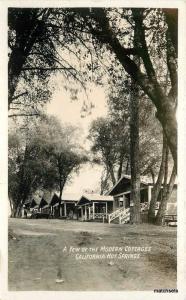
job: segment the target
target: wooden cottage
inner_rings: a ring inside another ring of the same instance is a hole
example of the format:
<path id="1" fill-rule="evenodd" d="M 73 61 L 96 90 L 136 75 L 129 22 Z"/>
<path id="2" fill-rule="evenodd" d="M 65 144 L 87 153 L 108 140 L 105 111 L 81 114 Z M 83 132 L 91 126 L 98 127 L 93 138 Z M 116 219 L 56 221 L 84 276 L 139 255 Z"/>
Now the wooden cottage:
<path id="1" fill-rule="evenodd" d="M 39 207 L 39 210 L 41 213 L 50 214 L 51 210 L 51 200 L 53 196 L 53 192 L 45 190 L 44 189 L 40 203 L 38 209 Z"/>
<path id="2" fill-rule="evenodd" d="M 128 208 L 132 205 L 131 192 L 131 176 L 127 175 L 123 175 L 119 180 L 112 188 L 108 193 L 108 195 L 112 195 L 114 198 L 114 204 L 113 209 L 116 210 L 121 207 Z M 141 187 L 140 191 L 141 197 L 141 203 L 145 203 L 150 202 L 151 198 L 152 187 L 153 187 L 152 183 L 149 182 L 141 179 Z"/>
<path id="3" fill-rule="evenodd" d="M 93 220 L 100 219 L 107 219 L 108 214 L 112 212 L 113 210 L 113 198 L 112 196 L 95 194 L 86 194 L 82 195 L 77 204 L 78 208 L 78 218 L 82 220 L 83 221 Z"/>
<path id="4" fill-rule="evenodd" d="M 51 215 L 55 218 L 59 218 L 60 216 L 59 202 L 59 198 L 56 193 L 56 192 L 52 195 L 50 203 Z"/>
<path id="5" fill-rule="evenodd" d="M 59 192 L 55 192 L 52 197 L 50 205 L 51 205 L 51 211 L 54 217 L 58 218 L 62 218 L 77 219 L 77 203 L 79 200 L 80 195 L 79 194 L 71 193 L 63 193 L 62 196 L 61 204 L 60 205 Z"/>
<path id="6" fill-rule="evenodd" d="M 109 223 L 115 219 L 119 219 L 119 223 L 125 223 L 129 222 L 130 218 L 130 207 L 133 206 L 133 202 L 131 198 L 131 176 L 127 175 L 123 175 L 120 179 L 107 194 L 114 197 L 113 210 L 113 211 L 108 217 L 108 221 Z M 153 186 L 152 182 L 151 182 L 147 179 L 145 177 L 141 177 L 141 186 L 140 190 L 141 202 L 141 212 L 147 212 L 148 210 L 151 199 Z M 176 201 L 177 185 L 175 185 L 170 199 L 168 204 L 166 214 L 175 214 L 176 216 Z M 157 213 L 161 199 L 162 199 L 162 190 L 161 190 L 158 197 L 158 201 L 156 205 L 156 213 Z"/>

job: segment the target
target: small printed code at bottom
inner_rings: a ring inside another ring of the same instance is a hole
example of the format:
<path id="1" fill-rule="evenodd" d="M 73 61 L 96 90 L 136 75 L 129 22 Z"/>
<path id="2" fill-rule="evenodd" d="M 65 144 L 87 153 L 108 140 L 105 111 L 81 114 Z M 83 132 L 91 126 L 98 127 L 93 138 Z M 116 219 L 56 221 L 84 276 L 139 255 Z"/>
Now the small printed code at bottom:
<path id="1" fill-rule="evenodd" d="M 178 289 L 154 289 L 154 293 L 178 293 Z"/>

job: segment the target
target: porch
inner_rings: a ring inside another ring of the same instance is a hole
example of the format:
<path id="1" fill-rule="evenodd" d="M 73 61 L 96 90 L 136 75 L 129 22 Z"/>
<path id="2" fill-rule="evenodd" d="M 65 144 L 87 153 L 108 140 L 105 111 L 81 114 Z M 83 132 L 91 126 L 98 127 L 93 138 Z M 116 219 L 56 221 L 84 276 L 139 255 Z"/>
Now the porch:
<path id="1" fill-rule="evenodd" d="M 131 190 L 127 190 L 125 191 L 120 193 L 113 196 L 114 198 L 113 210 L 115 211 L 116 210 L 123 207 L 123 208 L 127 209 L 132 206 L 133 206 L 133 202 L 131 196 Z M 141 207 L 143 209 L 148 209 L 150 201 L 151 201 L 152 186 L 148 186 L 146 187 L 142 187 L 140 191 Z"/>
<path id="2" fill-rule="evenodd" d="M 76 204 L 78 200 L 78 196 L 75 194 L 62 194 L 62 201 L 60 201 L 59 194 L 59 192 L 55 192 L 52 198 L 50 205 L 51 213 L 54 218 L 74 219 L 77 219 L 77 208 Z"/>
<path id="3" fill-rule="evenodd" d="M 108 216 L 108 214 L 112 212 L 113 210 L 113 198 L 108 196 L 96 195 L 88 195 L 90 196 L 85 195 L 87 196 L 82 196 L 77 204 L 78 210 L 78 218 L 82 221 L 101 220 L 106 220 Z"/>
<path id="4" fill-rule="evenodd" d="M 50 206 L 51 211 L 51 215 L 55 218 L 62 218 L 77 219 L 76 206 L 77 205 L 73 202 L 68 202 L 62 201 L 60 205 L 59 202 L 58 202 Z"/>

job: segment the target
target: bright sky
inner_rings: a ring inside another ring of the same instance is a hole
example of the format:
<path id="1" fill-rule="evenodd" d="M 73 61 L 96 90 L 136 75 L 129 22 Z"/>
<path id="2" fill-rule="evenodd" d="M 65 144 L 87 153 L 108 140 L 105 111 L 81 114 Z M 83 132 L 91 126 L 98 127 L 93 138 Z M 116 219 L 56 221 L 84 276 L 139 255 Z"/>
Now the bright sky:
<path id="1" fill-rule="evenodd" d="M 70 92 L 66 91 L 64 88 L 58 89 L 54 92 L 51 102 L 47 106 L 47 112 L 50 114 L 56 115 L 61 121 L 63 123 L 65 122 L 82 127 L 86 134 L 88 132 L 88 128 L 92 120 L 96 119 L 98 117 L 105 116 L 107 113 L 107 107 L 104 89 L 99 86 L 90 85 L 91 90 L 88 94 L 88 100 L 84 92 L 78 93 L 78 100 L 70 100 Z M 92 110 L 91 114 L 83 118 L 80 116 L 82 115 L 81 110 L 84 101 L 89 105 L 91 101 L 95 106 Z"/>
<path id="2" fill-rule="evenodd" d="M 62 123 L 68 123 L 79 126 L 82 130 L 82 144 L 88 151 L 89 147 L 89 142 L 86 138 L 91 122 L 98 117 L 105 116 L 107 115 L 107 107 L 105 94 L 103 87 L 93 85 L 90 85 L 91 90 L 88 94 L 88 100 L 84 92 L 80 93 L 77 101 L 72 101 L 70 98 L 70 93 L 63 88 L 58 88 L 54 93 L 51 102 L 47 106 L 47 113 L 57 116 Z M 82 193 L 84 189 L 97 190 L 100 186 L 100 179 L 102 168 L 97 165 L 91 166 L 89 163 L 81 168 L 79 174 L 74 174 L 72 182 L 65 187 L 65 193 Z M 83 102 L 84 101 L 88 103 L 92 102 L 95 106 L 92 110 L 91 114 L 83 118 L 80 116 L 82 115 L 81 110 Z"/>

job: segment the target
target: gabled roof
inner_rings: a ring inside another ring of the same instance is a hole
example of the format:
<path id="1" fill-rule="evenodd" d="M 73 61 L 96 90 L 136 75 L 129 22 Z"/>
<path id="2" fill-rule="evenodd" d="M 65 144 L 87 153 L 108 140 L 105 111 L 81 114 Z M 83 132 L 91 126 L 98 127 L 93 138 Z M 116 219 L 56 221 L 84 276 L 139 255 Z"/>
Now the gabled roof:
<path id="1" fill-rule="evenodd" d="M 45 200 L 46 199 L 42 198 L 39 205 L 39 208 L 42 208 L 49 205 Z"/>
<path id="2" fill-rule="evenodd" d="M 110 190 L 110 191 L 105 194 L 108 195 L 114 195 L 121 194 L 125 192 L 130 192 L 131 190 L 131 176 L 129 175 L 123 175 Z M 152 186 L 154 185 L 150 179 L 148 177 L 144 176 L 140 176 L 141 189 L 142 188 L 144 188 L 146 186 Z M 175 181 L 174 187 L 177 187 L 177 177 Z"/>
<path id="3" fill-rule="evenodd" d="M 41 201 L 39 205 L 39 208 L 42 208 L 46 206 L 49 206 L 50 204 L 54 193 L 52 191 L 44 190 L 43 189 L 43 193 Z"/>
<path id="4" fill-rule="evenodd" d="M 77 204 L 77 205 L 81 205 L 80 204 L 84 198 L 84 201 L 88 203 L 89 202 L 95 201 L 98 202 L 111 202 L 113 201 L 113 197 L 108 195 L 91 194 L 90 194 L 85 193 L 85 194 L 82 195 L 79 200 Z"/>
<path id="5" fill-rule="evenodd" d="M 46 190 L 45 189 L 42 197 L 46 202 L 47 204 L 51 204 L 50 203 L 54 194 L 54 192 Z"/>
<path id="6" fill-rule="evenodd" d="M 75 202 L 79 201 L 79 199 L 81 194 L 79 193 L 62 193 L 62 201 L 77 201 Z M 60 193 L 59 192 L 55 192 L 55 193 L 59 198 Z"/>
<path id="7" fill-rule="evenodd" d="M 53 206 L 58 203 L 59 203 L 59 197 L 55 194 L 57 193 L 54 193 L 51 200 L 50 205 Z"/>
<path id="8" fill-rule="evenodd" d="M 39 207 L 43 207 L 45 205 L 49 205 L 53 195 L 53 192 L 45 190 L 38 190 L 32 194 L 29 198 L 25 204 L 28 206 L 30 206 L 32 208 L 37 206 Z"/>
<path id="9" fill-rule="evenodd" d="M 30 207 L 32 208 L 40 205 L 40 203 L 42 199 L 42 197 L 44 193 L 42 190 L 37 190 L 32 196 L 31 198 L 31 202 Z"/>
<path id="10" fill-rule="evenodd" d="M 131 176 L 129 175 L 123 175 L 118 181 L 111 189 L 107 194 L 108 195 L 115 195 L 124 192 L 130 191 L 131 189 L 130 184 L 131 180 Z M 140 177 L 141 185 L 143 186 L 148 185 L 152 185 L 152 182 L 146 177 L 142 176 Z"/>

